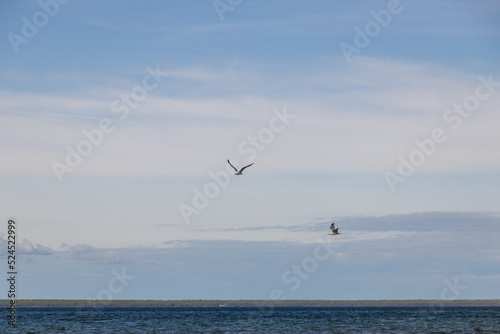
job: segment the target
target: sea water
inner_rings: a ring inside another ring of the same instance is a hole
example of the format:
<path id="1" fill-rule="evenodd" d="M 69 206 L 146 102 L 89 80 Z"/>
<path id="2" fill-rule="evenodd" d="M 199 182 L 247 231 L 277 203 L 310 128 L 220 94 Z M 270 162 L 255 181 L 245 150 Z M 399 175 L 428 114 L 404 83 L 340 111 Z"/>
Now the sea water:
<path id="1" fill-rule="evenodd" d="M 0 321 L 0 333 L 41 333 L 45 334 L 58 333 L 236 333 L 500 333 L 500 307 L 446 307 L 437 309 L 412 307 L 269 307 L 263 308 L 249 307 L 111 307 L 94 308 L 20 307 L 17 311 L 16 327 L 10 326 L 4 316 Z"/>

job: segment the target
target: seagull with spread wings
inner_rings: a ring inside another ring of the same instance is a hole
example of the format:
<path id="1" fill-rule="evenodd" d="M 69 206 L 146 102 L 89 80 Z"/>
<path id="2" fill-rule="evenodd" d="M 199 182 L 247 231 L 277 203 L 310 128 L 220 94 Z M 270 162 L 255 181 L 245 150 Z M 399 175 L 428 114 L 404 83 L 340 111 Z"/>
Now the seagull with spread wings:
<path id="1" fill-rule="evenodd" d="M 337 235 L 341 233 L 338 232 L 338 228 L 335 228 L 335 226 L 333 222 L 330 227 L 331 231 L 331 232 L 327 234 L 329 235 Z"/>
<path id="2" fill-rule="evenodd" d="M 242 175 L 244 169 L 253 165 L 253 163 L 248 165 L 244 167 L 239 170 L 234 167 L 230 162 L 228 159 L 227 161 L 231 167 L 235 170 L 235 174 L 233 175 Z"/>

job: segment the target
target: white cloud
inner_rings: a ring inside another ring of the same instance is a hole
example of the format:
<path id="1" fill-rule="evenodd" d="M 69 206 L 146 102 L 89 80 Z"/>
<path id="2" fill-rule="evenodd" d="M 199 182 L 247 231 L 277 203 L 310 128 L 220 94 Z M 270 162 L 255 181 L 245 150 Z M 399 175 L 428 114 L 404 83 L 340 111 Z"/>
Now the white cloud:
<path id="1" fill-rule="evenodd" d="M 43 255 L 47 255 L 52 253 L 51 249 L 47 247 L 44 247 L 38 244 L 34 245 L 28 240 L 24 239 L 25 240 L 21 241 L 17 247 L 19 254 L 30 255 L 34 254 Z"/>
<path id="2" fill-rule="evenodd" d="M 39 244 L 33 244 L 30 240 L 24 239 L 21 241 L 16 241 L 14 252 L 21 255 L 49 255 L 53 253 L 52 249 L 48 247 L 45 247 Z M 0 232 L 0 254 L 5 255 L 7 254 L 8 246 L 13 244 L 8 242 L 8 235 Z"/>
<path id="3" fill-rule="evenodd" d="M 67 251 L 66 251 L 70 259 L 86 261 L 91 261 L 97 263 L 108 264 L 112 264 L 123 263 L 123 260 L 119 253 L 115 251 L 102 250 L 97 248 L 90 245 L 80 244 L 82 245 L 70 246 Z"/>

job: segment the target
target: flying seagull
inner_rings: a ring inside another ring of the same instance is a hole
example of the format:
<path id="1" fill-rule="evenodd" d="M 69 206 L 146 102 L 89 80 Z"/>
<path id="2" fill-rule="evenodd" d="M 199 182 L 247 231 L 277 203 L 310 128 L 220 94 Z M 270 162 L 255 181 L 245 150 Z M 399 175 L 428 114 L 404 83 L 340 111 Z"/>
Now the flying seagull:
<path id="1" fill-rule="evenodd" d="M 244 169 L 253 165 L 253 163 L 246 166 L 242 168 L 238 171 L 238 169 L 237 169 L 231 164 L 229 160 L 227 160 L 227 161 L 231 167 L 235 170 L 236 173 L 233 175 L 242 175 Z"/>
<path id="2" fill-rule="evenodd" d="M 338 232 L 338 228 L 335 228 L 335 226 L 333 222 L 330 227 L 330 228 L 332 232 L 328 233 L 328 235 L 334 235 L 341 234 Z"/>

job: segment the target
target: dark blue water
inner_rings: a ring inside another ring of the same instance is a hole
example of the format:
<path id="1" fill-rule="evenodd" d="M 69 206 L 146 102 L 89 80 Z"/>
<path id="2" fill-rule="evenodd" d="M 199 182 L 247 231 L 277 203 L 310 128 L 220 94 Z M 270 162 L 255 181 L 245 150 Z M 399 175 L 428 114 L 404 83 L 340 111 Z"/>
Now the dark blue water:
<path id="1" fill-rule="evenodd" d="M 4 316 L 0 321 L 0 329 L 1 333 L 118 333 L 500 333 L 500 307 L 451 307 L 439 309 L 404 307 L 393 308 L 389 307 L 329 308 L 283 308 L 279 307 L 265 308 L 138 308 L 60 308 L 47 307 L 43 308 L 17 308 L 17 324 L 15 328 L 9 325 Z"/>

